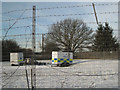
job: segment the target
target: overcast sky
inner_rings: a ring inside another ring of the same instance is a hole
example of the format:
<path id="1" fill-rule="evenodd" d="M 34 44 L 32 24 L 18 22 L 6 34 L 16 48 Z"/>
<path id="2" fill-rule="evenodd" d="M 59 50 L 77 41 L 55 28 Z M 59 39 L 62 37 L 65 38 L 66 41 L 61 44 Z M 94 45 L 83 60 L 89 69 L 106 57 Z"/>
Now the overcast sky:
<path id="1" fill-rule="evenodd" d="M 62 8 L 52 9 L 36 10 L 36 16 L 56 15 L 61 15 L 74 14 L 93 13 L 94 11 L 93 12 L 92 2 L 56 2 L 30 2 L 3 2 L 2 5 L 2 29 L 7 28 L 8 28 L 15 22 L 17 18 L 19 18 L 22 13 L 23 13 L 22 17 L 20 18 L 28 17 L 32 17 L 32 10 L 27 10 L 24 12 L 23 10 L 28 9 L 32 9 L 33 5 L 37 6 L 36 7 L 36 9 L 45 8 L 58 7 L 71 6 L 75 6 L 70 8 Z M 97 24 L 95 23 L 87 23 L 90 22 L 96 22 L 94 14 L 89 14 L 91 15 L 81 15 L 63 16 L 58 16 L 42 17 L 36 18 L 36 32 L 39 33 L 47 33 L 48 31 L 48 27 L 50 26 L 46 26 L 57 22 L 58 21 L 68 18 L 77 19 L 83 20 L 87 25 L 88 26 L 94 30 L 98 29 L 97 28 Z M 117 22 L 118 22 L 118 13 L 104 14 L 100 14 L 98 13 L 111 12 L 118 12 L 118 5 L 114 5 L 118 3 L 116 2 L 94 2 L 97 14 L 98 20 L 100 22 L 109 22 L 110 26 L 114 29 L 114 34 L 116 37 L 118 33 L 117 31 L 118 27 L 118 23 L 114 23 Z M 24 34 L 28 34 L 31 33 L 32 27 L 33 26 L 31 26 L 28 28 L 20 28 L 14 29 L 14 27 L 18 27 L 22 26 L 32 25 L 32 18 L 30 18 L 26 19 L 18 20 L 18 21 L 13 27 L 13 29 L 11 28 L 8 33 L 8 35 Z M 23 11 L 16 11 L 9 13 L 6 12 L 13 11 L 14 10 L 21 10 Z M 7 22 L 3 20 L 8 20 L 10 19 L 14 19 L 9 22 Z M 80 6 L 84 5 L 86 5 L 82 7 L 76 7 L 76 6 Z M 4 35 L 6 31 L 4 30 L 2 34 Z M 37 41 L 39 39 L 41 39 L 41 37 L 37 37 Z M 107 5 L 98 5 L 100 4 L 109 4 Z M 91 5 L 90 6 L 86 6 L 87 5 Z M 41 26 L 42 25 L 44 26 Z"/>

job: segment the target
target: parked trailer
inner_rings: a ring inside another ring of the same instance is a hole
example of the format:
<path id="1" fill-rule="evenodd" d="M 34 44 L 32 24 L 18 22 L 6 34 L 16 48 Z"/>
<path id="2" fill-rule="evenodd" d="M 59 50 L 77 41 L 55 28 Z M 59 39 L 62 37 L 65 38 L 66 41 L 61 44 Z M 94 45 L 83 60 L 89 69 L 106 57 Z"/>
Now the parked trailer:
<path id="1" fill-rule="evenodd" d="M 23 53 L 19 52 L 15 53 L 10 53 L 10 64 L 13 65 L 23 65 L 24 63 L 23 57 Z"/>
<path id="2" fill-rule="evenodd" d="M 72 64 L 73 60 L 73 53 L 71 52 L 66 52 L 58 51 L 60 52 L 56 51 L 53 51 L 52 54 L 52 66 L 55 65 L 59 66 L 64 65 L 68 65 Z"/>

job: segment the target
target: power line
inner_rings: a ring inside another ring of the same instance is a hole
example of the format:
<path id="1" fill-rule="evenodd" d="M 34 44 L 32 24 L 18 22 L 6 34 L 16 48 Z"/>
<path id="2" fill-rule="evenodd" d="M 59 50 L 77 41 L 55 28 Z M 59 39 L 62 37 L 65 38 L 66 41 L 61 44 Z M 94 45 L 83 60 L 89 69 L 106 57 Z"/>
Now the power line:
<path id="1" fill-rule="evenodd" d="M 95 13 L 83 13 L 81 14 L 60 14 L 54 15 L 56 14 L 52 15 L 46 15 L 36 16 L 36 18 L 45 17 L 55 17 L 68 16 L 74 16 L 87 15 L 93 15 Z M 120 12 L 101 12 L 99 13 L 96 14 L 115 14 L 120 13 Z M 28 19 L 33 17 L 25 17 L 23 18 L 19 18 L 19 20 Z M 15 19 L 11 19 L 7 20 L 3 20 L 3 22 L 8 21 L 12 20 L 10 21 L 15 20 L 17 19 Z"/>

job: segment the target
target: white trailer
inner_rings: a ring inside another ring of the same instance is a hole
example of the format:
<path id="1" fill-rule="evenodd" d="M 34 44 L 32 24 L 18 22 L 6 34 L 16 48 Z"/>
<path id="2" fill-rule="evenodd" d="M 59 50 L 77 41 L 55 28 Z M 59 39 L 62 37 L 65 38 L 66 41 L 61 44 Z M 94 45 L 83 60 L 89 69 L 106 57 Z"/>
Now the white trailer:
<path id="1" fill-rule="evenodd" d="M 60 65 L 64 63 L 65 65 L 65 63 L 70 64 L 72 64 L 73 57 L 73 53 L 71 52 L 67 52 L 57 51 L 53 51 L 52 54 L 52 65 Z"/>
<path id="2" fill-rule="evenodd" d="M 23 57 L 23 53 L 19 52 L 17 53 L 10 53 L 10 64 L 13 65 L 20 65 L 24 63 Z"/>

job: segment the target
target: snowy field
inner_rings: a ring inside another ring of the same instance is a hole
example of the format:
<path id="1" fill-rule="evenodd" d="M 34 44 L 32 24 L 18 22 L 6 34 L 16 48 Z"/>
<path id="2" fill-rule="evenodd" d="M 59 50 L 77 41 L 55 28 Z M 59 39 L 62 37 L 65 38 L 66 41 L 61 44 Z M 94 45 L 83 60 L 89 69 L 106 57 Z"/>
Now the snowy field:
<path id="1" fill-rule="evenodd" d="M 83 60 L 74 60 L 73 62 L 74 64 L 68 67 L 51 67 L 51 65 L 50 64 L 46 65 L 37 65 L 36 68 L 36 84 L 37 88 L 118 88 L 118 60 L 94 60 L 87 59 Z M 10 63 L 8 62 L 3 62 L 2 65 L 2 80 L 3 88 L 27 88 L 27 84 L 25 70 L 25 66 L 10 66 Z M 32 66 L 28 65 L 26 67 L 28 71 L 29 77 L 29 82 L 31 88 L 31 76 L 30 71 L 31 67 Z M 45 60 L 45 62 L 52 62 L 49 60 Z M 42 62 L 44 62 L 43 60 Z"/>

